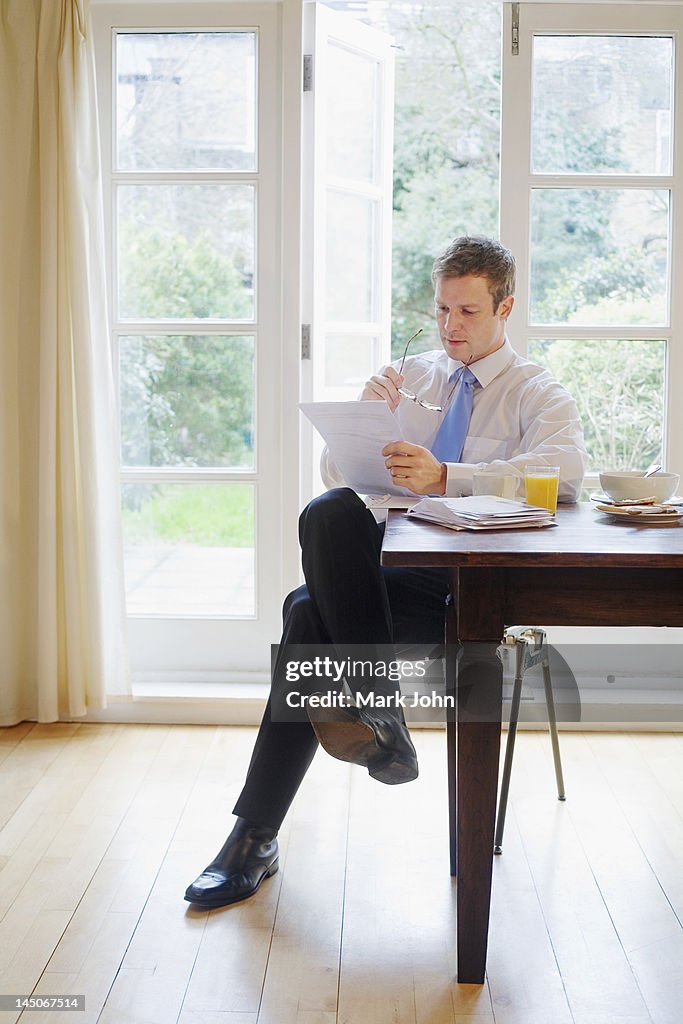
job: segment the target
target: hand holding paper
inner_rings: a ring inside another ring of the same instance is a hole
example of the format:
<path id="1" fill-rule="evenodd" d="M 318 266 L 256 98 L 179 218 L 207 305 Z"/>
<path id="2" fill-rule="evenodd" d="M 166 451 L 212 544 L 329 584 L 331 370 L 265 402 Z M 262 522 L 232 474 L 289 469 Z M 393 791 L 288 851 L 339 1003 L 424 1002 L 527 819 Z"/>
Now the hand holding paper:
<path id="1" fill-rule="evenodd" d="M 332 458 L 342 473 L 348 485 L 360 494 L 388 494 L 410 496 L 413 492 L 394 483 L 381 451 L 390 443 L 397 441 L 397 422 L 385 401 L 349 401 L 336 402 L 301 403 L 300 408 L 317 429 L 327 444 Z"/>
<path id="2" fill-rule="evenodd" d="M 446 469 L 429 450 L 422 446 L 402 441 L 396 441 L 385 447 L 382 451 L 395 485 L 403 480 L 412 493 L 419 495 L 437 495 L 446 493 Z"/>

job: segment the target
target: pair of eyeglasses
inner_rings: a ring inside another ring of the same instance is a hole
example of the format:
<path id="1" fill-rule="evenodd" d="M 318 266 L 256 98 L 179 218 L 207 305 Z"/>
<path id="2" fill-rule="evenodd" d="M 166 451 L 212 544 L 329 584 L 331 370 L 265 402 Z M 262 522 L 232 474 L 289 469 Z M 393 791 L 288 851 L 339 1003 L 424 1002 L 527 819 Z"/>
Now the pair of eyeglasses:
<path id="1" fill-rule="evenodd" d="M 430 411 L 443 412 L 443 407 L 438 405 L 433 404 L 418 398 L 416 394 L 408 389 L 402 387 L 397 390 L 402 397 Z M 422 327 L 409 338 L 404 350 L 400 366 L 398 371 L 401 375 L 408 349 L 413 340 L 419 336 L 423 331 Z"/>

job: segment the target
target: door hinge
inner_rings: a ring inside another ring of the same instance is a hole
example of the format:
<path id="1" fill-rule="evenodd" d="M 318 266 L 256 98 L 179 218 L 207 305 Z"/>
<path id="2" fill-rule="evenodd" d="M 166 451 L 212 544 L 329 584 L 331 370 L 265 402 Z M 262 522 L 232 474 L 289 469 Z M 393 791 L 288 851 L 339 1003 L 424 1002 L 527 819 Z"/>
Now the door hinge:
<path id="1" fill-rule="evenodd" d="M 520 3 L 512 3 L 512 16 L 511 39 L 511 52 L 513 56 L 519 56 L 519 13 Z"/>
<path id="2" fill-rule="evenodd" d="M 303 57 L 303 91 L 306 92 L 312 91 L 313 87 L 313 58 L 312 54 L 305 54 Z"/>
<path id="3" fill-rule="evenodd" d="M 311 324 L 301 324 L 301 360 L 310 360 L 311 356 Z"/>

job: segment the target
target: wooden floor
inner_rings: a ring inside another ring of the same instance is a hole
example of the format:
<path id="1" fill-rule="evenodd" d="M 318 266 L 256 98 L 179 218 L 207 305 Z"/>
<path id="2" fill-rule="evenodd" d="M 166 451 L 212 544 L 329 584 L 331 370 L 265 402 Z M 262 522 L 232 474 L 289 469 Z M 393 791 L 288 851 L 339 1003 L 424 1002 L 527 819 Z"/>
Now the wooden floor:
<path id="1" fill-rule="evenodd" d="M 0 993 L 85 994 L 86 1012 L 24 1013 L 24 1022 L 130 1024 L 549 1024 L 681 1024 L 683 1012 L 683 737 L 679 735 L 565 733 L 561 737 L 568 801 L 557 803 L 549 742 L 541 733 L 519 735 L 503 856 L 496 858 L 487 981 L 483 987 L 456 984 L 454 881 L 448 876 L 444 732 L 416 731 L 421 777 L 409 786 L 386 787 L 319 752 L 281 835 L 281 869 L 250 902 L 208 913 L 193 912 L 182 899 L 183 890 L 221 845 L 256 731 L 247 728 L 126 725 L 24 725 L 0 733 Z M 11 1011 L 0 1013 L 0 1022 L 20 1019 Z"/>

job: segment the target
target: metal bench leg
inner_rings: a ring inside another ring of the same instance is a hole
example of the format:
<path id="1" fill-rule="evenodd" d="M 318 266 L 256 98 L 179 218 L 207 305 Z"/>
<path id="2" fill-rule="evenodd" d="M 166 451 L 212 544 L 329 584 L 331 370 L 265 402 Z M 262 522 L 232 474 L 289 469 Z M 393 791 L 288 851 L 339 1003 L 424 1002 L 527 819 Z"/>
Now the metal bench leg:
<path id="1" fill-rule="evenodd" d="M 518 641 L 515 646 L 516 650 L 516 670 L 511 705 L 504 764 L 494 841 L 494 854 L 502 854 L 502 844 L 509 790 L 514 749 L 518 721 L 522 687 L 525 644 Z"/>
<path id="2" fill-rule="evenodd" d="M 558 793 L 558 799 L 562 801 L 566 800 L 557 729 L 555 706 L 553 697 L 549 658 L 547 651 L 542 662 L 542 667 L 549 725 Z"/>

